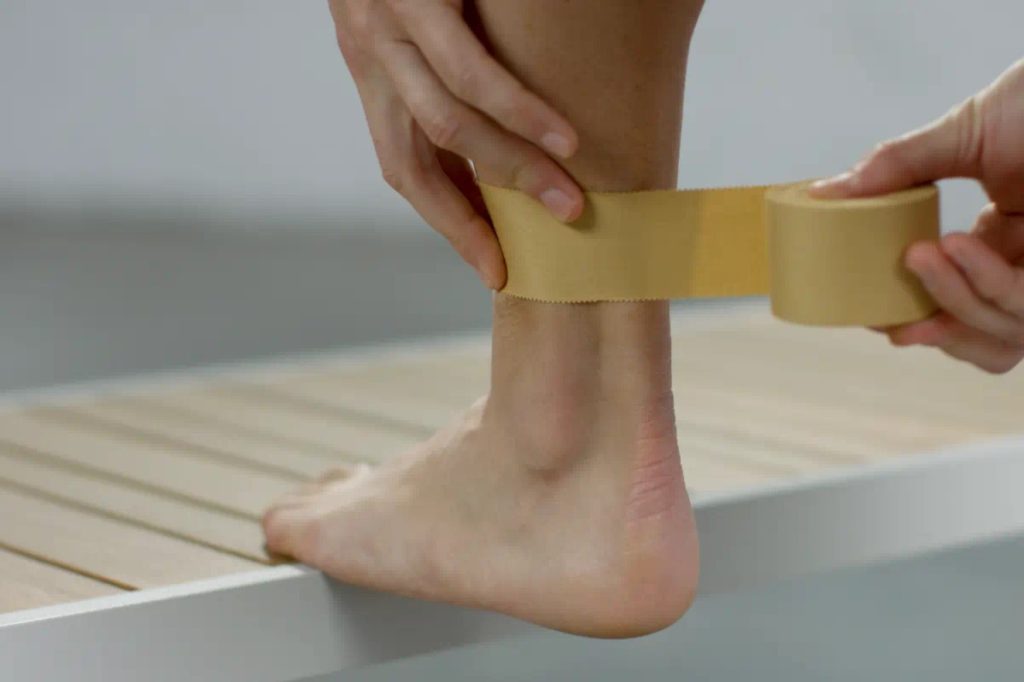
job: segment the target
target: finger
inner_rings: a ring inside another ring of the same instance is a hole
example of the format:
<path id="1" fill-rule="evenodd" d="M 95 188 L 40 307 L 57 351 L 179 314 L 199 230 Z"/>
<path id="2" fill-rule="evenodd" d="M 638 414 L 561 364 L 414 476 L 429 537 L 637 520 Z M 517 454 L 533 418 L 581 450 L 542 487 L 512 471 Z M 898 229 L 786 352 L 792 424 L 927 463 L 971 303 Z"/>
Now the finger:
<path id="1" fill-rule="evenodd" d="M 1004 258 L 976 236 L 965 234 L 953 234 L 943 239 L 942 248 L 956 263 L 966 276 L 969 283 L 980 297 L 995 304 L 1000 309 L 1019 318 L 1024 318 L 1024 270 L 1013 266 Z"/>
<path id="2" fill-rule="evenodd" d="M 450 91 L 458 98 L 489 116 L 501 126 L 559 157 L 568 158 L 577 150 L 578 138 L 572 126 L 558 113 L 540 98 L 528 90 L 490 55 L 470 29 L 459 10 L 451 4 L 418 0 L 391 0 L 390 5 L 427 61 Z"/>
<path id="3" fill-rule="evenodd" d="M 475 174 L 469 162 L 460 156 L 446 150 L 438 149 L 436 155 L 439 163 L 452 182 L 469 201 L 479 215 L 489 216 L 480 187 L 476 180 Z"/>
<path id="4" fill-rule="evenodd" d="M 476 210 L 445 172 L 438 160 L 424 162 L 422 168 L 415 162 L 408 164 L 410 169 L 398 190 L 433 228 L 443 235 L 460 256 L 476 269 L 482 281 L 492 290 L 500 290 L 505 284 L 505 268 L 500 246 L 492 228 Z"/>
<path id="5" fill-rule="evenodd" d="M 906 324 L 889 327 L 886 331 L 893 345 L 902 347 L 915 345 L 938 346 L 946 339 L 951 325 L 958 322 L 947 313 L 940 312 L 926 319 Z"/>
<path id="6" fill-rule="evenodd" d="M 1018 263 L 1024 256 L 1024 215 L 1008 215 L 999 211 L 994 204 L 990 204 L 981 211 L 973 229 L 971 233 L 1010 263 Z"/>
<path id="7" fill-rule="evenodd" d="M 954 177 L 976 177 L 980 150 L 981 135 L 977 99 L 972 97 L 941 118 L 926 126 L 880 145 L 851 170 L 837 176 L 814 183 L 810 191 L 812 195 L 821 198 L 833 198 L 871 196 L 888 193 L 943 178 Z"/>
<path id="8" fill-rule="evenodd" d="M 962 273 L 939 246 L 933 243 L 918 243 L 910 248 L 905 259 L 907 267 L 917 275 L 928 292 L 942 309 L 965 324 L 1013 344 L 1024 337 L 1024 326 L 1021 321 L 981 299 L 973 290 Z"/>
<path id="9" fill-rule="evenodd" d="M 483 197 L 472 168 L 465 159 L 445 150 L 438 150 L 436 154 L 439 164 L 452 183 L 469 202 L 478 215 L 489 217 Z M 488 273 L 493 289 L 499 290 L 504 287 L 507 277 L 507 271 L 500 245 L 495 237 L 489 243 L 486 249 L 482 253 L 481 258 L 485 261 L 484 268 Z"/>
<path id="10" fill-rule="evenodd" d="M 922 321 L 896 327 L 890 330 L 890 339 L 895 346 L 923 345 L 937 348 L 951 357 L 971 363 L 988 372 L 1001 373 L 1008 371 L 1017 365 L 1024 356 L 1024 348 L 1006 344 L 990 335 L 968 326 L 945 313 L 941 313 Z"/>
<path id="11" fill-rule="evenodd" d="M 379 47 L 381 62 L 413 116 L 431 142 L 440 147 L 493 169 L 500 184 L 521 190 L 544 204 L 552 214 L 560 220 L 568 222 L 579 216 L 583 207 L 583 195 L 576 183 L 545 153 L 529 142 L 500 128 L 484 116 L 455 99 L 425 61 L 414 44 L 401 41 L 389 41 Z"/>
<path id="12" fill-rule="evenodd" d="M 396 94 L 375 92 L 363 99 L 372 137 L 385 181 L 408 201 L 424 220 L 447 239 L 456 251 L 477 273 L 482 282 L 491 289 L 498 290 L 504 285 L 504 268 L 501 259 L 500 247 L 490 226 L 449 178 L 435 156 L 436 150 L 422 135 L 403 103 Z"/>
<path id="13" fill-rule="evenodd" d="M 935 346 L 951 357 L 968 362 L 987 372 L 998 374 L 1007 372 L 1019 364 L 1024 355 L 1024 347 L 1007 344 L 996 338 L 961 323 L 951 325 L 942 342 Z"/>

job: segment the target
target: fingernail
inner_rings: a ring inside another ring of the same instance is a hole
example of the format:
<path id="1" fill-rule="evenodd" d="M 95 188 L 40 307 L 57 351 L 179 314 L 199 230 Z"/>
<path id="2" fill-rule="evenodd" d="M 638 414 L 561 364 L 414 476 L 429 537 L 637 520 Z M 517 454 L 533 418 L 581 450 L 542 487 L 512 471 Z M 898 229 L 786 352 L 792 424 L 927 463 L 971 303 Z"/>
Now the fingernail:
<path id="1" fill-rule="evenodd" d="M 551 188 L 543 191 L 540 195 L 540 199 L 545 206 L 558 218 L 563 221 L 568 221 L 572 215 L 575 207 L 574 203 L 566 193 L 556 188 Z"/>
<path id="2" fill-rule="evenodd" d="M 847 171 L 831 177 L 818 180 L 811 184 L 812 189 L 818 190 L 844 183 L 852 176 L 852 171 Z"/>
<path id="3" fill-rule="evenodd" d="M 567 158 L 571 156 L 573 152 L 571 141 L 563 135 L 553 132 L 548 132 L 543 135 L 541 139 L 541 143 L 544 148 L 551 153 L 562 158 Z"/>

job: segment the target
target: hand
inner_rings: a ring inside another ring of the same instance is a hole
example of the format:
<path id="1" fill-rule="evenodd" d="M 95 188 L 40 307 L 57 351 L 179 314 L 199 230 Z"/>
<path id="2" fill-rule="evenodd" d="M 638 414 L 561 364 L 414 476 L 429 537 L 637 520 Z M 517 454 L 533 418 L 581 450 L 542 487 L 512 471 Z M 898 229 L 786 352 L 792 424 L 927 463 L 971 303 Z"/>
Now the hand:
<path id="1" fill-rule="evenodd" d="M 916 274 L 942 310 L 927 320 L 884 329 L 895 345 L 930 345 L 992 373 L 1008 372 L 1024 358 L 1024 60 L 1019 61 L 985 89 L 928 126 L 882 144 L 850 171 L 812 186 L 814 196 L 835 198 L 877 195 L 944 178 L 966 177 L 978 180 L 992 202 L 979 215 L 971 232 L 946 235 L 939 243 L 917 243 L 905 255 L 905 265 Z"/>
<path id="2" fill-rule="evenodd" d="M 579 187 L 549 154 L 568 159 L 575 151 L 579 141 L 569 122 L 526 88 L 488 54 L 463 16 L 462 0 L 329 0 L 338 42 L 358 89 L 385 181 L 405 197 L 428 223 L 445 237 L 488 287 L 501 289 L 507 274 L 499 245 L 488 220 L 469 159 L 504 172 L 503 185 L 524 191 L 544 203 L 555 216 L 564 221 L 574 220 L 583 209 L 583 196 Z"/>

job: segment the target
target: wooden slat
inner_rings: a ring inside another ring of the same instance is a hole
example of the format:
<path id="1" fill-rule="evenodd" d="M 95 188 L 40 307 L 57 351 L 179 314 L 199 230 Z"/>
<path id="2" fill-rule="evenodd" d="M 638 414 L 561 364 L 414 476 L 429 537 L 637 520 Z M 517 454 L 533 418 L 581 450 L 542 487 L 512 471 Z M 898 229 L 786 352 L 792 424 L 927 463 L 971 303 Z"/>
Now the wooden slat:
<path id="1" fill-rule="evenodd" d="M 70 602 L 117 593 L 123 591 L 116 587 L 37 560 L 14 553 L 0 548 L 0 613 Z"/>
<path id="2" fill-rule="evenodd" d="M 681 455 L 684 461 L 695 454 L 729 462 L 734 466 L 746 466 L 752 468 L 765 468 L 771 471 L 795 475 L 830 468 L 849 465 L 854 462 L 819 455 L 811 451 L 789 447 L 784 444 L 769 442 L 752 435 L 714 431 L 702 426 L 684 423 L 677 425 Z"/>
<path id="3" fill-rule="evenodd" d="M 366 387 L 352 386 L 334 376 L 320 374 L 286 379 L 257 379 L 252 382 L 279 394 L 290 396 L 343 410 L 356 410 L 372 415 L 385 417 L 416 428 L 424 434 L 447 425 L 463 411 L 469 402 L 460 404 L 448 398 L 439 399 L 428 396 L 406 393 L 385 387 Z"/>
<path id="4" fill-rule="evenodd" d="M 0 525 L 0 544 L 47 562 L 106 580 L 127 589 L 159 586 L 258 569 L 259 564 L 178 539 L 46 500 L 0 484 L 0 517 L 9 520 Z"/>
<path id="5" fill-rule="evenodd" d="M 823 395 L 791 390 L 792 382 L 781 388 L 752 380 L 749 374 L 741 371 L 709 371 L 705 368 L 686 367 L 676 382 L 676 394 L 680 412 L 686 414 L 694 402 L 702 402 L 738 415 L 741 420 L 770 420 L 777 424 L 785 424 L 805 432 L 827 433 L 873 445 L 882 450 L 893 448 L 906 452 L 927 449 L 943 444 L 963 441 L 985 434 L 986 430 L 967 424 L 952 424 L 917 418 L 903 414 L 882 411 L 876 408 L 845 404 L 834 395 Z"/>
<path id="6" fill-rule="evenodd" d="M 44 460 L 27 453 L 6 449 L 0 444 L 0 482 L 67 504 L 157 530 L 258 561 L 270 561 L 263 548 L 263 535 L 258 523 L 143 489 L 139 489 L 78 471 L 70 470 L 51 460 Z"/>
<path id="7" fill-rule="evenodd" d="M 961 396 L 975 398 L 985 401 L 995 401 L 999 398 L 1020 398 L 1024 392 L 1024 377 L 1019 372 L 1005 375 L 993 375 L 982 372 L 968 363 L 953 361 L 935 349 L 917 347 L 893 349 L 884 337 L 861 331 L 845 330 L 832 330 L 818 338 L 804 330 L 793 330 L 771 325 L 757 332 L 768 343 L 794 349 L 797 353 L 816 348 L 820 352 L 821 344 L 828 343 L 832 357 L 844 359 L 847 366 L 872 367 L 878 376 L 889 376 L 890 371 L 897 372 L 902 381 L 904 376 L 921 389 L 947 389 L 952 381 L 961 388 L 957 391 Z M 995 411 L 1011 419 L 1017 415 L 1012 404 L 1000 401 L 993 404 Z M 969 415 L 973 405 L 967 405 Z"/>
<path id="8" fill-rule="evenodd" d="M 789 403 L 785 397 L 761 398 L 736 391 L 729 392 L 689 388 L 677 391 L 677 408 L 681 424 L 714 429 L 725 437 L 733 434 L 744 439 L 773 444 L 797 457 L 851 462 L 864 461 L 922 450 L 939 444 L 966 440 L 971 434 L 957 432 L 956 437 L 937 428 L 934 433 L 922 432 L 908 438 L 902 429 L 885 430 L 885 420 L 882 415 L 858 415 L 847 409 L 839 419 L 827 419 L 822 410 Z M 859 430 L 850 428 L 843 419 L 858 416 L 861 422 L 872 422 L 871 417 L 877 417 L 874 424 L 866 424 Z"/>
<path id="9" fill-rule="evenodd" d="M 962 424 L 991 433 L 1010 433 L 1019 427 L 1017 404 L 1024 394 L 1020 380 L 1009 377 L 989 377 L 977 370 L 954 362 L 929 349 L 890 349 L 883 345 L 876 350 L 866 350 L 863 341 L 880 341 L 876 339 L 851 340 L 849 333 L 831 331 L 831 339 L 848 345 L 847 350 L 836 350 L 823 341 L 821 346 L 809 343 L 803 335 L 781 337 L 777 332 L 742 335 L 736 329 L 706 333 L 680 343 L 676 353 L 684 358 L 700 358 L 701 362 L 726 372 L 744 371 L 751 382 L 773 386 L 780 392 L 799 390 L 820 400 L 848 406 L 856 410 L 901 415 L 939 425 Z M 861 349 L 855 354 L 850 347 Z"/>
<path id="10" fill-rule="evenodd" d="M 691 450 L 684 449 L 682 457 L 685 479 L 688 491 L 693 494 L 702 494 L 747 488 L 786 478 L 785 473 L 733 461 L 712 451 L 697 447 Z"/>
<path id="11" fill-rule="evenodd" d="M 487 393 L 489 387 L 490 353 L 488 344 L 461 344 L 457 349 L 434 348 L 415 358 L 383 359 L 355 366 L 332 367 L 329 362 L 313 371 L 286 371 L 252 378 L 249 383 L 258 385 L 277 393 L 417 426 L 425 430 L 434 430 L 446 425 L 470 404 Z"/>
<path id="12" fill-rule="evenodd" d="M 488 393 L 490 380 L 490 366 L 489 353 L 484 349 L 480 351 L 467 350 L 460 354 L 425 355 L 415 361 L 406 360 L 400 363 L 380 363 L 373 365 L 343 369 L 319 374 L 323 379 L 343 389 L 369 390 L 379 395 L 408 395 L 427 398 L 460 408 Z"/>
<path id="13" fill-rule="evenodd" d="M 487 389 L 489 361 L 486 343 L 428 348 L 419 355 L 317 364 L 199 382 L 185 388 L 101 397 L 79 403 L 0 414 L 0 517 L 18 519 L 18 523 L 0 524 L 0 542 L 55 565 L 11 555 L 26 570 L 92 583 L 62 566 L 128 587 L 166 584 L 255 567 L 265 560 L 257 518 L 267 504 L 299 482 L 344 461 L 381 461 L 396 455 L 447 423 Z M 892 350 L 885 340 L 859 330 L 810 330 L 776 322 L 760 313 L 710 320 L 689 319 L 674 325 L 673 375 L 681 452 L 688 488 L 696 494 L 737 490 L 1019 430 L 1024 376 L 992 378 L 929 351 Z M 4 582 L 0 578 L 0 609 L 4 601 Z M 18 586 L 10 594 L 30 594 Z"/>
<path id="14" fill-rule="evenodd" d="M 319 448 L 329 448 L 352 461 L 380 461 L 403 451 L 420 440 L 423 434 L 410 431 L 405 432 L 377 424 L 362 422 L 354 418 L 294 402 L 248 389 L 243 386 L 220 385 L 202 389 L 155 394 L 150 397 L 157 403 L 167 405 L 228 424 L 235 424 L 254 430 L 258 430 L 301 444 L 309 443 Z"/>
<path id="15" fill-rule="evenodd" d="M 112 427 L 124 429 L 157 438 L 190 450 L 224 454 L 233 459 L 245 461 L 259 469 L 299 479 L 308 479 L 316 476 L 343 460 L 337 455 L 326 450 L 278 440 L 266 435 L 259 435 L 232 425 L 202 418 L 202 415 L 184 412 L 160 405 L 151 399 L 133 396 L 105 398 L 69 407 L 71 412 L 88 416 Z"/>
<path id="16" fill-rule="evenodd" d="M 331 381 L 336 381 L 357 386 L 392 387 L 400 391 L 411 390 L 418 393 L 425 392 L 431 395 L 455 396 L 459 401 L 468 396 L 472 399 L 484 394 L 489 387 L 490 364 L 490 348 L 486 345 L 473 345 L 450 349 L 438 348 L 423 352 L 414 357 L 378 360 L 361 364 L 336 367 L 326 366 L 315 374 Z M 315 372 L 302 372 L 301 376 L 312 376 Z"/>
<path id="17" fill-rule="evenodd" d="M 97 432 L 79 424 L 68 423 L 43 410 L 0 415 L 0 442 L 27 449 L 93 473 L 101 473 L 120 481 L 132 482 L 216 508 L 257 518 L 271 501 L 294 487 L 294 481 L 268 474 L 242 469 L 220 461 L 207 459 L 179 448 L 138 440 L 132 440 L 119 434 Z"/>

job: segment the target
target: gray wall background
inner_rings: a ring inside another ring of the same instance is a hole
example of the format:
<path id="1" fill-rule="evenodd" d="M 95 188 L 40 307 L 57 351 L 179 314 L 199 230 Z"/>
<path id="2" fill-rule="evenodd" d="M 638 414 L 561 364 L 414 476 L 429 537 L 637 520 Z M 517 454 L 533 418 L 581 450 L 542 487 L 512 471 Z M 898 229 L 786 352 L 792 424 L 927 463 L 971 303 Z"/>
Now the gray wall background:
<path id="1" fill-rule="evenodd" d="M 487 328 L 490 299 L 442 241 L 381 181 L 354 87 L 336 50 L 326 3 L 270 0 L 93 0 L 88 3 L 0 2 L 0 391 L 422 335 Z M 841 170 L 878 141 L 922 124 L 986 84 L 1020 56 L 1019 26 L 1024 22 L 1024 5 L 1018 1 L 889 0 L 708 0 L 692 48 L 681 160 L 681 185 L 694 186 L 786 181 Z M 945 217 L 948 227 L 966 228 L 984 197 L 968 182 L 945 187 Z"/>

